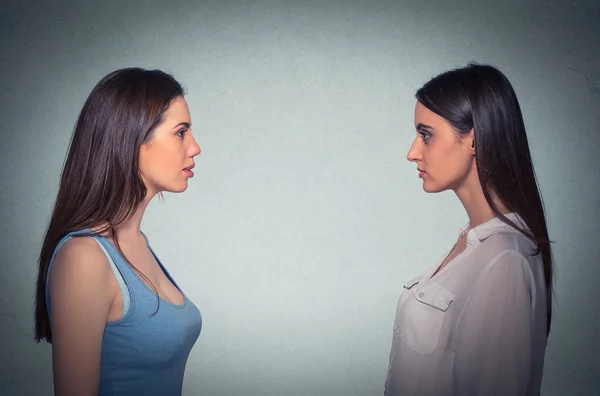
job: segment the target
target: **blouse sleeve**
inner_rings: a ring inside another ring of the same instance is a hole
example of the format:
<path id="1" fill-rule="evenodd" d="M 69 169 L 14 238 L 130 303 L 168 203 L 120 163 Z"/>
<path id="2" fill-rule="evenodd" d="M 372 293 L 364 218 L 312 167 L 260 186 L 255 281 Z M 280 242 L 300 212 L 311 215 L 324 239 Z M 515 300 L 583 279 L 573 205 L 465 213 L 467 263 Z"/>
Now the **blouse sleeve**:
<path id="1" fill-rule="evenodd" d="M 532 323 L 532 301 L 531 293 L 533 282 L 533 275 L 528 262 L 519 252 L 509 250 L 501 253 L 486 268 L 475 283 L 461 314 L 454 339 L 455 357 L 453 372 L 454 395 L 526 395 L 528 387 L 531 367 Z"/>

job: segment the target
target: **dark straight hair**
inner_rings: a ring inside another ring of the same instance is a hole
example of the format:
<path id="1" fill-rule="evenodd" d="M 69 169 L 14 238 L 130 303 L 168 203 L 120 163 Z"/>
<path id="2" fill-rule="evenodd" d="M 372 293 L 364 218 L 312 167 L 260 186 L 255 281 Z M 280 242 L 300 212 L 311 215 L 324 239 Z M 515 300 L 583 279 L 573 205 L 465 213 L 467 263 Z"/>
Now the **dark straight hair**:
<path id="1" fill-rule="evenodd" d="M 449 122 L 460 138 L 473 128 L 476 164 L 480 183 L 486 200 L 497 217 L 507 224 L 515 228 L 536 243 L 538 249 L 537 253 L 542 255 L 546 289 L 547 307 L 547 336 L 550 332 L 552 311 L 553 269 L 551 249 L 542 199 L 536 179 L 524 123 L 519 103 L 511 84 L 504 74 L 491 65 L 470 64 L 465 67 L 447 71 L 433 78 L 417 91 L 416 98 L 423 105 Z M 492 193 L 511 211 L 519 214 L 525 222 L 529 230 L 523 229 L 503 215 L 493 201 Z"/>
<path id="2" fill-rule="evenodd" d="M 100 227 L 95 233 L 109 233 L 117 248 L 130 266 L 145 279 L 150 281 L 128 261 L 123 253 L 116 237 L 116 227 L 131 218 L 148 192 L 139 172 L 139 153 L 141 145 L 150 140 L 156 127 L 162 122 L 165 112 L 173 100 L 184 96 L 183 87 L 170 75 L 159 70 L 147 70 L 139 68 L 125 68 L 110 73 L 95 86 L 85 102 L 77 120 L 62 173 L 56 200 L 40 253 L 35 306 L 35 338 L 38 342 L 43 339 L 52 343 L 52 334 L 45 299 L 48 268 L 55 249 L 60 241 L 70 232 Z M 90 236 L 87 232 L 76 236 Z"/>

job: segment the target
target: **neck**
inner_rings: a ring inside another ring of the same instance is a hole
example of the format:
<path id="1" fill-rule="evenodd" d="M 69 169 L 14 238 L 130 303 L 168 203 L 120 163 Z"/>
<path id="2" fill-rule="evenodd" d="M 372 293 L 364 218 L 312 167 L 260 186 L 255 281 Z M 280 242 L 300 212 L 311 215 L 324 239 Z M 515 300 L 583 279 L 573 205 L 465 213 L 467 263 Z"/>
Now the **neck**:
<path id="1" fill-rule="evenodd" d="M 141 223 L 146 209 L 148 205 L 152 199 L 154 195 L 149 192 L 144 199 L 138 206 L 133 216 L 124 222 L 117 226 L 115 230 L 116 236 L 119 241 L 130 241 L 139 239 L 143 237 L 141 233 Z"/>
<path id="2" fill-rule="evenodd" d="M 496 217 L 496 214 L 495 214 L 485 198 L 479 179 L 475 176 L 468 179 L 458 188 L 455 191 L 456 194 L 466 211 L 469 219 L 469 228 L 473 228 Z M 502 214 L 507 213 L 504 207 L 499 200 L 494 199 L 494 202 Z"/>

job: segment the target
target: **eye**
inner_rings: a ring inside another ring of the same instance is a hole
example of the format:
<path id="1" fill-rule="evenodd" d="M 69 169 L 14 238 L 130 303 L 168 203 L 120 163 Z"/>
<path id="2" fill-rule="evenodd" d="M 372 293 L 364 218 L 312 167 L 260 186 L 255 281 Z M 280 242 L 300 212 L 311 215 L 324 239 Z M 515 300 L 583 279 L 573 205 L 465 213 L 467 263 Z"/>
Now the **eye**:
<path id="1" fill-rule="evenodd" d="M 187 128 L 183 128 L 179 130 L 176 133 L 176 135 L 182 139 L 183 139 L 185 132 L 187 132 L 188 129 Z"/>
<path id="2" fill-rule="evenodd" d="M 428 132 L 424 130 L 419 130 L 418 133 L 421 137 L 422 140 L 426 145 L 428 140 L 431 136 L 432 135 Z"/>

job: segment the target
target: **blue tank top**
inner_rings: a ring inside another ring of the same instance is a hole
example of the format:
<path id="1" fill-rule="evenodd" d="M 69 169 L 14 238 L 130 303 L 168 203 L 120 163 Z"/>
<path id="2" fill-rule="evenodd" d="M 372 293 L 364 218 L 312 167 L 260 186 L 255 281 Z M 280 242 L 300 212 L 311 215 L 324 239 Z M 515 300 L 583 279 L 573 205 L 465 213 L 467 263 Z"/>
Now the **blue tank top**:
<path id="1" fill-rule="evenodd" d="M 139 277 L 107 239 L 89 230 L 82 230 L 66 235 L 57 246 L 51 259 L 48 274 L 57 251 L 69 239 L 76 234 L 90 234 L 100 245 L 109 258 L 121 287 L 124 303 L 123 315 L 119 320 L 106 323 L 102 343 L 100 370 L 99 396 L 143 395 L 148 396 L 181 396 L 185 367 L 189 354 L 201 331 L 202 320 L 200 312 L 181 290 L 157 257 L 148 244 L 149 248 L 166 276 L 180 291 L 184 298 L 183 304 L 178 305 L 159 298 Z M 46 305 L 51 324 L 50 301 L 47 276 L 46 287 Z"/>

